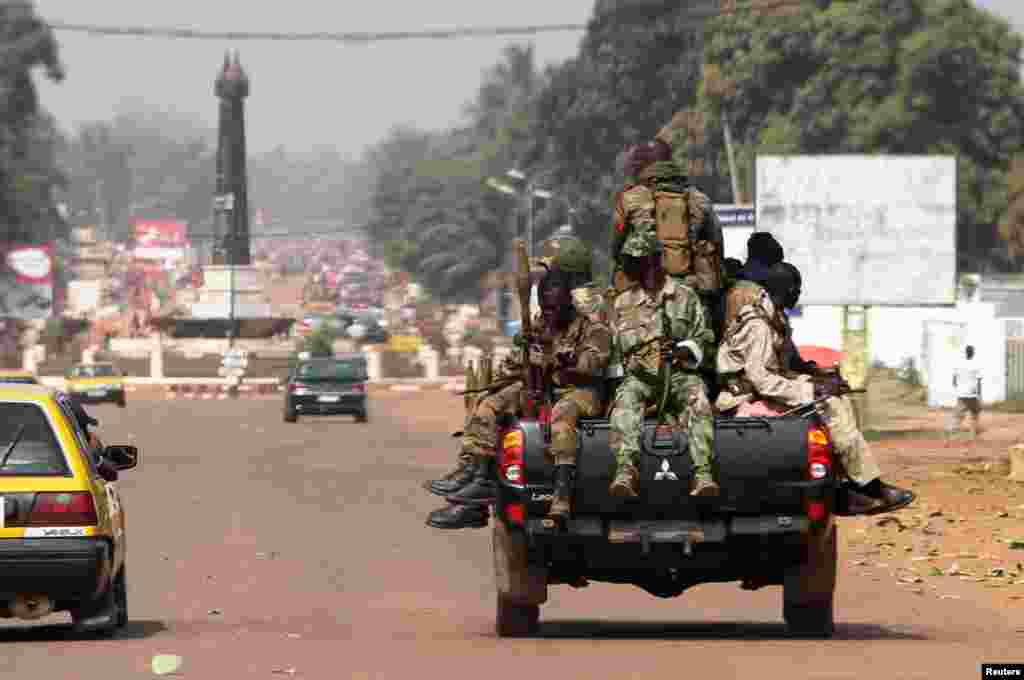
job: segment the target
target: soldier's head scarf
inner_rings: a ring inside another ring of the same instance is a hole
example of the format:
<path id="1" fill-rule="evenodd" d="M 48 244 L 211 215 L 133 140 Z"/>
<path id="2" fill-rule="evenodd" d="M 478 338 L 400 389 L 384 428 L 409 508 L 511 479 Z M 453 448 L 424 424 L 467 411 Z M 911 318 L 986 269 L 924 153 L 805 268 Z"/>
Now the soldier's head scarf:
<path id="1" fill-rule="evenodd" d="M 634 179 L 639 175 L 642 170 L 653 163 L 661 161 L 670 161 L 672 157 L 672 148 L 661 139 L 640 145 L 633 145 L 626 149 L 625 170 L 627 176 Z"/>
<path id="2" fill-rule="evenodd" d="M 787 270 L 791 278 L 791 287 L 788 295 L 784 302 L 785 308 L 790 309 L 794 308 L 798 303 L 802 290 L 802 277 L 797 267 L 791 263 L 782 261 L 781 266 Z"/>
<path id="3" fill-rule="evenodd" d="M 770 296 L 774 306 L 781 309 L 791 307 L 788 303 L 793 300 L 794 292 L 798 287 L 797 279 L 794 275 L 795 268 L 784 262 L 779 262 L 767 269 L 767 273 L 761 282 Z"/>
<path id="4" fill-rule="evenodd" d="M 538 284 L 538 298 L 542 314 L 549 323 L 553 321 L 563 323 L 572 319 L 575 313 L 571 295 L 572 285 L 570 273 L 560 270 L 556 265 L 547 272 Z"/>
<path id="5" fill-rule="evenodd" d="M 764 285 L 769 275 L 769 269 L 784 260 L 784 252 L 781 245 L 769 232 L 755 232 L 748 239 L 748 258 L 737 278 L 753 281 Z"/>

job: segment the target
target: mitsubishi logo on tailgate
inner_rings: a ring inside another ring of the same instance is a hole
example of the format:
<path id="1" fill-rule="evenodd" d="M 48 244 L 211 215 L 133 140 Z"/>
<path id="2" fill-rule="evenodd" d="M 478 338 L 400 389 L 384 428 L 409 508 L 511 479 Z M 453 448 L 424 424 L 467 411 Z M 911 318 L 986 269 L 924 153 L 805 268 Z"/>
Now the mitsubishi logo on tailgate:
<path id="1" fill-rule="evenodd" d="M 660 471 L 655 473 L 654 480 L 657 481 L 678 481 L 678 477 L 670 468 L 670 464 L 667 458 L 663 458 Z"/>

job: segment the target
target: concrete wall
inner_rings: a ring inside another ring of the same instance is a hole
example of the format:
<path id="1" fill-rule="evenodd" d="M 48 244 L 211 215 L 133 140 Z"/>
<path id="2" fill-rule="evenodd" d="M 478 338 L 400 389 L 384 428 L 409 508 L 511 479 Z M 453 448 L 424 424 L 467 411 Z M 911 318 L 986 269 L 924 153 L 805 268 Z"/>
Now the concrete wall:
<path id="1" fill-rule="evenodd" d="M 983 373 L 983 402 L 1003 401 L 1006 397 L 1006 323 L 995 317 L 995 304 L 971 302 L 952 307 L 930 308 L 892 308 L 872 307 L 869 312 L 870 349 L 872 361 L 880 361 L 889 367 L 896 367 L 911 357 L 927 381 L 951 381 L 952 375 L 927 375 L 936 372 L 946 374 L 962 355 L 966 344 L 974 345 Z M 840 307 L 804 307 L 803 316 L 791 318 L 796 345 L 818 345 L 842 350 L 842 319 Z M 932 349 L 942 356 L 926 356 L 924 350 L 927 321 L 964 324 L 964 334 L 949 336 Z M 947 390 L 934 387 L 932 398 L 936 405 L 949 405 Z"/>

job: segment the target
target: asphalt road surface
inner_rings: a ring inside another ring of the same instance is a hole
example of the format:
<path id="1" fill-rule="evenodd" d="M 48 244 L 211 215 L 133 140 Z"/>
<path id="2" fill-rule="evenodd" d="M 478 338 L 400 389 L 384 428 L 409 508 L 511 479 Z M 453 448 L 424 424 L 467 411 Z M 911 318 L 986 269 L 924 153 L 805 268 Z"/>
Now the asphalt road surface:
<path id="1" fill-rule="evenodd" d="M 185 660 L 177 678 L 474 678 L 532 680 L 536 678 L 871 678 L 978 678 L 982 661 L 1024 662 L 1024 624 L 1018 612 L 993 610 L 969 601 L 924 598 L 895 583 L 849 573 L 842 560 L 834 640 L 789 639 L 781 622 L 781 588 L 744 592 L 735 584 L 700 586 L 673 600 L 659 600 L 634 587 L 596 584 L 584 589 L 552 588 L 537 640 L 498 640 L 493 633 L 494 594 L 488 530 L 443 532 L 423 526 L 424 515 L 439 502 L 419 488 L 420 481 L 447 469 L 455 447 L 446 433 L 460 425 L 462 403 L 444 393 L 374 395 L 370 425 L 360 425 L 345 417 L 282 422 L 279 400 L 213 401 L 133 401 L 126 410 L 95 406 L 107 443 L 136 443 L 142 450 L 142 464 L 121 481 L 128 515 L 130 628 L 114 641 L 74 638 L 58 619 L 39 627 L 8 623 L 0 631 L 0 677 L 115 679 L 149 677 L 154 654 L 177 654 Z"/>

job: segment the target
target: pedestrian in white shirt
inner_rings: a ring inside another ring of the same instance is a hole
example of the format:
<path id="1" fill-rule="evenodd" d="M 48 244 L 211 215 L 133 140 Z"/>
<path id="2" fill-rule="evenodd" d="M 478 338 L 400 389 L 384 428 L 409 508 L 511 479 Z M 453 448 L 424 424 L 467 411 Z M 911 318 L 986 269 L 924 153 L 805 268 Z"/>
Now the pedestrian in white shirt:
<path id="1" fill-rule="evenodd" d="M 973 346 L 968 345 L 965 350 L 965 359 L 956 367 L 953 378 L 953 385 L 956 390 L 957 400 L 951 430 L 960 431 L 962 427 L 964 416 L 970 414 L 972 436 L 976 438 L 979 432 L 979 422 L 981 391 L 981 371 L 974 359 L 975 350 Z"/>

